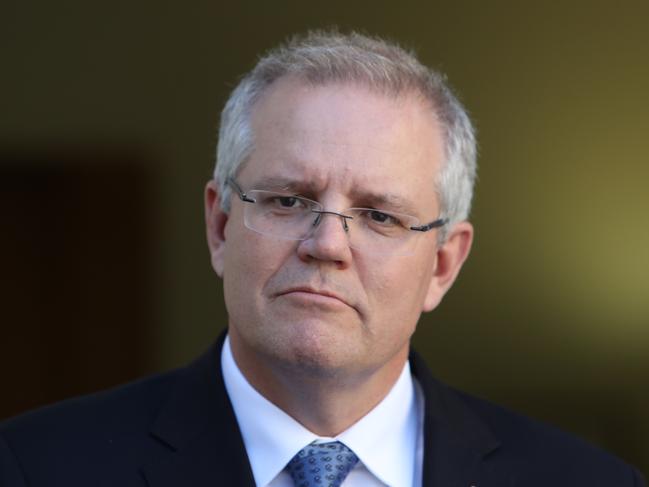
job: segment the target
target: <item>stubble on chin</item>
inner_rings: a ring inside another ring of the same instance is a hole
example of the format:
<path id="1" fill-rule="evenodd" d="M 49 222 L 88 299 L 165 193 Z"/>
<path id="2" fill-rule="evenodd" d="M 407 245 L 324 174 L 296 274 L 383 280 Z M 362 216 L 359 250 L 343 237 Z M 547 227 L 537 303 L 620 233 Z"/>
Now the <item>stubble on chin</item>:
<path id="1" fill-rule="evenodd" d="M 359 337 L 351 333 L 344 333 L 339 324 L 326 323 L 312 318 L 301 322 L 284 323 L 264 340 L 260 341 L 261 352 L 270 367 L 287 376 L 299 377 L 303 380 L 330 380 L 349 373 L 352 365 L 357 364 L 358 358 L 362 355 L 359 349 Z"/>

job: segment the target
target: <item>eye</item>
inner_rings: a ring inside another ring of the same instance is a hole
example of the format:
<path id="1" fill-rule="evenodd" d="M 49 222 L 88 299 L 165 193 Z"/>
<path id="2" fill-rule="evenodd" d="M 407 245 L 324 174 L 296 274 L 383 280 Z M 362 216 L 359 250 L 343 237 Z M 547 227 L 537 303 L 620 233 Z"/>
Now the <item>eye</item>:
<path id="1" fill-rule="evenodd" d="M 301 197 L 297 196 L 281 194 L 273 194 L 268 199 L 266 206 L 274 211 L 291 212 L 302 212 L 310 207 L 309 201 Z"/>
<path id="2" fill-rule="evenodd" d="M 397 218 L 393 216 L 383 212 L 375 210 L 368 211 L 368 218 L 374 223 L 379 224 L 385 226 L 397 226 L 401 225 L 401 221 Z"/>
<path id="3" fill-rule="evenodd" d="M 296 208 L 299 204 L 301 201 L 296 197 L 285 196 L 281 196 L 276 198 L 276 201 L 280 207 L 285 208 Z"/>
<path id="4" fill-rule="evenodd" d="M 302 213 L 309 209 L 314 204 L 309 200 L 297 195 L 259 190 L 250 191 L 251 196 L 254 197 L 256 205 L 256 211 L 260 211 L 266 214 L 289 215 Z"/>

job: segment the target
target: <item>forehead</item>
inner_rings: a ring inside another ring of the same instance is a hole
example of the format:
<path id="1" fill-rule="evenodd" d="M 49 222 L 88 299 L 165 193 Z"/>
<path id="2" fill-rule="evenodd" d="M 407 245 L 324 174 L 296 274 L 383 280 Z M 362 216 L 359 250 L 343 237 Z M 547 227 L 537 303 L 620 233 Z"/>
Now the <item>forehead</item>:
<path id="1" fill-rule="evenodd" d="M 440 128 L 431 107 L 420 98 L 411 94 L 394 97 L 374 92 L 363 86 L 348 84 L 330 84 L 315 86 L 291 79 L 284 79 L 275 83 L 255 105 L 252 117 L 254 149 L 242 173 L 253 179 L 249 183 L 263 182 L 264 178 L 276 178 L 288 177 L 308 181 L 309 185 L 324 190 L 332 186 L 343 192 L 419 192 L 423 198 L 434 199 L 434 185 L 436 175 L 442 162 L 443 146 Z"/>

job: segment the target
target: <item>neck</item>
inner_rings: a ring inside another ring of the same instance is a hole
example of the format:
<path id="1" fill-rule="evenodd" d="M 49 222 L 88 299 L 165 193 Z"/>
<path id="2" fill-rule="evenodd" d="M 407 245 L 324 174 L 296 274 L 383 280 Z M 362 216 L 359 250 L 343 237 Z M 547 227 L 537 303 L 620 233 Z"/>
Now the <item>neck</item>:
<path id="1" fill-rule="evenodd" d="M 231 336 L 231 347 L 235 362 L 246 379 L 259 393 L 313 433 L 325 437 L 335 437 L 350 427 L 375 407 L 389 392 L 398 379 L 407 359 L 408 347 L 404 348 L 385 364 L 373 369 L 353 370 L 348 368 L 319 370 L 294 364 L 288 364 L 263 357 L 256 356 L 251 359 Z"/>

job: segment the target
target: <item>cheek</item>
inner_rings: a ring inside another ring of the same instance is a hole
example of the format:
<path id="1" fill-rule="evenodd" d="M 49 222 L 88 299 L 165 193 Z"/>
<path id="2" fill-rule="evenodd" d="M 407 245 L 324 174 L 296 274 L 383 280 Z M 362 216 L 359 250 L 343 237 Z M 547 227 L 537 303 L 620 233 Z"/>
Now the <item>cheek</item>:
<path id="1" fill-rule="evenodd" d="M 417 259 L 409 257 L 393 259 L 389 262 L 385 262 L 372 266 L 372 270 L 366 274 L 369 281 L 374 283 L 370 298 L 375 309 L 381 309 L 383 313 L 398 317 L 413 314 L 417 315 L 421 312 L 432 274 L 433 259 Z"/>
<path id="2" fill-rule="evenodd" d="M 256 323 L 259 318 L 264 286 L 273 271 L 267 264 L 274 261 L 264 254 L 264 246 L 260 246 L 254 237 L 231 235 L 226 245 L 224 260 L 223 286 L 225 303 L 231 325 L 235 323 Z"/>
<path id="3" fill-rule="evenodd" d="M 236 292 L 242 295 L 259 295 L 264 286 L 281 267 L 286 258 L 286 245 L 263 236 L 244 228 L 230 230 L 226 243 L 224 259 L 224 285 L 232 292 Z"/>

